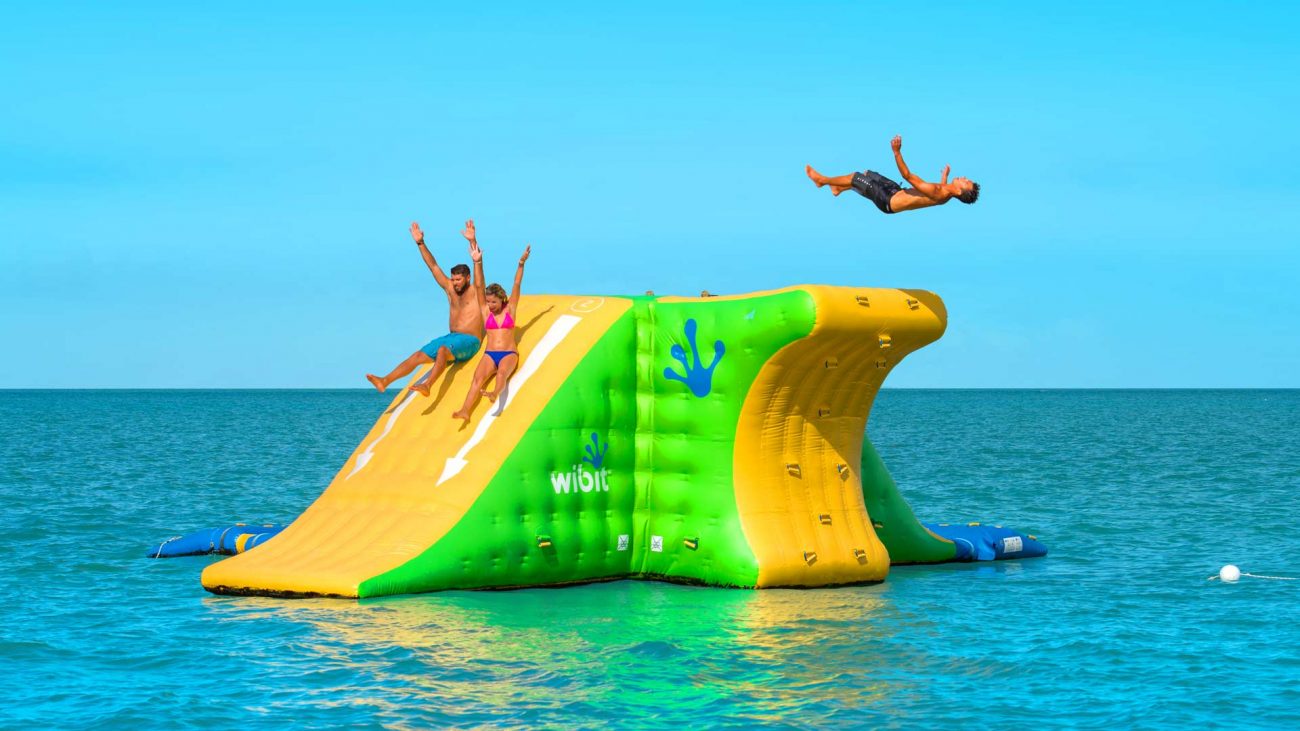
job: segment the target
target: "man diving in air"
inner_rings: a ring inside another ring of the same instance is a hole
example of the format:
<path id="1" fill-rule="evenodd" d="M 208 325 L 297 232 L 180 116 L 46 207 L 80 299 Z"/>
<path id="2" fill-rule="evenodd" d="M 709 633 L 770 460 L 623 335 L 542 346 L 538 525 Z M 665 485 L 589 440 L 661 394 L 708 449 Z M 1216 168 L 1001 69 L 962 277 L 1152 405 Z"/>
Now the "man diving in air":
<path id="1" fill-rule="evenodd" d="M 902 136 L 895 136 L 891 142 L 896 164 L 903 179 L 913 187 L 905 188 L 889 178 L 869 170 L 848 175 L 829 177 L 822 175 L 810 166 L 806 166 L 806 173 L 818 188 L 829 185 L 834 197 L 851 188 L 874 203 L 883 213 L 890 214 L 942 205 L 954 198 L 966 204 L 974 204 L 979 197 L 980 185 L 964 177 L 956 177 L 949 183 L 950 166 L 944 166 L 939 183 L 927 182 L 911 172 L 904 161 L 901 152 Z"/>
<path id="2" fill-rule="evenodd" d="M 466 361 L 474 356 L 479 349 L 484 330 L 481 297 L 472 285 L 471 272 L 466 264 L 452 266 L 450 278 L 445 274 L 425 244 L 423 232 L 417 223 L 411 223 L 411 234 L 423 259 L 438 285 L 446 294 L 450 312 L 449 333 L 433 340 L 399 364 L 392 372 L 383 377 L 367 373 L 366 377 L 381 393 L 393 382 L 405 376 L 423 363 L 434 363 L 433 367 L 425 377 L 410 387 L 427 398 L 432 383 L 453 363 Z M 479 268 L 481 278 L 481 252 L 477 243 L 474 223 L 471 218 L 462 234 L 468 242 L 471 257 Z"/>

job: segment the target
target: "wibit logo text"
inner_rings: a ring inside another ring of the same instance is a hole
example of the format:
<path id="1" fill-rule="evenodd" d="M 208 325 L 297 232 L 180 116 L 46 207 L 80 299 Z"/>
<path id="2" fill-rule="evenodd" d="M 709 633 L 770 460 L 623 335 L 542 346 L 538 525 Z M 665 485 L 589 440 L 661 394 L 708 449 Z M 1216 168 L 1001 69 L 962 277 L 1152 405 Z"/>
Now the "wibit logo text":
<path id="1" fill-rule="evenodd" d="M 581 463 L 575 465 L 568 471 L 550 473 L 551 482 L 556 494 L 599 492 L 609 491 L 608 470 L 603 467 L 604 459 L 609 447 L 608 443 L 602 445 L 597 434 L 593 432 L 590 437 L 591 444 L 584 447 L 587 456 L 581 458 Z"/>
<path id="2" fill-rule="evenodd" d="M 551 472 L 550 477 L 553 488 L 557 494 L 565 494 L 573 492 L 609 491 L 608 470 L 604 469 L 593 471 L 583 466 L 575 465 L 570 471 L 562 472 Z"/>

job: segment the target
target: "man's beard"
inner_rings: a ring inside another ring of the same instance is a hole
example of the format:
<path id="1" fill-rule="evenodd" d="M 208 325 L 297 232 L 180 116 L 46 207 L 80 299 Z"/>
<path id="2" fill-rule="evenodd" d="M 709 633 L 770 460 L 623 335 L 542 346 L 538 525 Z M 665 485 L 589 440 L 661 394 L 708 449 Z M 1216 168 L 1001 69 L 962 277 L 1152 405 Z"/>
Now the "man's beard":
<path id="1" fill-rule="evenodd" d="M 454 287 L 454 291 L 455 291 L 457 295 L 462 295 L 469 288 L 469 284 L 465 284 L 458 287 Z"/>

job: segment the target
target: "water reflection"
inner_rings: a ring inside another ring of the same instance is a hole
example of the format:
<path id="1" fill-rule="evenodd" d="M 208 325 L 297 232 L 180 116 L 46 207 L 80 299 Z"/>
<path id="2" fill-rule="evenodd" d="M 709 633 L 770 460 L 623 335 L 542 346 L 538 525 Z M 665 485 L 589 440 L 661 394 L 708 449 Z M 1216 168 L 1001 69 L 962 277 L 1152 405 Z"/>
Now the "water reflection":
<path id="1" fill-rule="evenodd" d="M 700 722 L 701 716 L 789 721 L 796 710 L 824 716 L 877 705 L 895 690 L 876 658 L 898 656 L 897 646 L 881 653 L 882 629 L 899 627 L 893 606 L 880 586 L 811 591 L 742 591 L 629 581 L 576 587 L 499 592 L 453 592 L 359 602 L 210 597 L 205 604 L 216 618 L 229 622 L 284 623 L 296 647 L 263 657 L 277 672 L 300 673 L 305 684 L 329 691 L 336 701 L 373 705 L 378 713 L 408 720 L 413 712 L 424 719 L 460 725 L 513 719 L 521 723 L 637 718 L 649 723 Z"/>

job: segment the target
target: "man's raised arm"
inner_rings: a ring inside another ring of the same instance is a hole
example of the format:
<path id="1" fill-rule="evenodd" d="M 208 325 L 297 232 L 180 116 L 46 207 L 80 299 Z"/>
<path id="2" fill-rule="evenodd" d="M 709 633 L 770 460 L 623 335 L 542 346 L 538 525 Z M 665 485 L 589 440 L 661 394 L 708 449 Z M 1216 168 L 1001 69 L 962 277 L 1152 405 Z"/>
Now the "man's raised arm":
<path id="1" fill-rule="evenodd" d="M 936 199 L 942 197 L 942 190 L 940 186 L 925 181 L 910 171 L 903 159 L 901 152 L 902 141 L 901 136 L 895 136 L 891 141 L 891 146 L 900 175 L 919 193 L 929 198 Z"/>
<path id="2" fill-rule="evenodd" d="M 450 290 L 450 281 L 440 267 L 431 253 L 426 247 L 423 233 L 417 222 L 413 222 L 410 228 L 410 232 L 413 239 L 414 239 L 424 261 L 434 277 L 439 286 L 445 290 Z"/>

